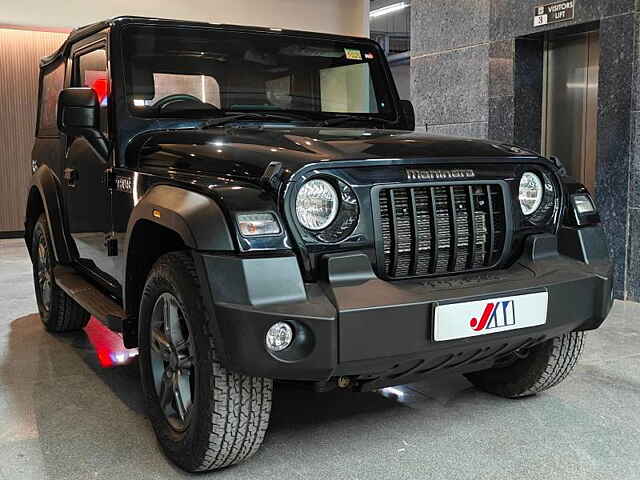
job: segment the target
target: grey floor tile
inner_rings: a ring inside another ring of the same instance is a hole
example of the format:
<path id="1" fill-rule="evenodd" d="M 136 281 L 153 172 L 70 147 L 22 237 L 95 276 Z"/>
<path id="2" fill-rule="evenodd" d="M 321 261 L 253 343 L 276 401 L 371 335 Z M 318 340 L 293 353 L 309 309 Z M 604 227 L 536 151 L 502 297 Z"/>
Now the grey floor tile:
<path id="1" fill-rule="evenodd" d="M 618 302 L 604 327 L 588 334 L 584 356 L 572 376 L 551 391 L 533 398 L 508 402 L 476 390 L 463 376 L 433 379 L 371 393 L 332 392 L 321 395 L 280 384 L 276 388 L 270 429 L 262 450 L 249 462 L 217 473 L 197 476 L 206 479 L 385 479 L 475 480 L 480 479 L 595 479 L 638 480 L 640 463 L 640 305 Z M 102 369 L 85 333 L 53 336 L 44 332 L 36 311 L 28 257 L 21 240 L 0 241 L 0 396 L 0 479 L 155 479 L 196 478 L 175 468 L 162 454 L 145 415 L 136 363 L 118 368 Z"/>

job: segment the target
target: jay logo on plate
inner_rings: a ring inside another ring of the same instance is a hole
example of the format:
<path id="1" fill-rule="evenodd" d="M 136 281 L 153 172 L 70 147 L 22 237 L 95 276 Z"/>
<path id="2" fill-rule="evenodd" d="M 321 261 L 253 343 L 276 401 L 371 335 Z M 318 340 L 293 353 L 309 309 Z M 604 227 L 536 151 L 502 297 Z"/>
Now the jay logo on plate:
<path id="1" fill-rule="evenodd" d="M 548 296 L 547 292 L 529 294 L 477 301 L 457 303 L 437 306 L 435 310 L 434 325 L 434 340 L 439 341 L 470 337 L 541 325 L 546 323 Z"/>
<path id="2" fill-rule="evenodd" d="M 514 300 L 505 300 L 507 301 L 495 302 L 491 302 L 487 303 L 480 318 L 473 317 L 470 321 L 470 326 L 473 330 L 478 331 L 485 329 L 497 328 L 515 325 Z"/>

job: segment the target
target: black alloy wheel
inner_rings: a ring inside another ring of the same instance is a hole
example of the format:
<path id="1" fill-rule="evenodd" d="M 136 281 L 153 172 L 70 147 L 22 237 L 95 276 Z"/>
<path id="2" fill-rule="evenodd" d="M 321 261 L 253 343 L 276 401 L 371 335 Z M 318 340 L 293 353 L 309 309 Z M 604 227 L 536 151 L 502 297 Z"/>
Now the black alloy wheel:
<path id="1" fill-rule="evenodd" d="M 37 251 L 37 255 L 35 259 L 36 279 L 36 289 L 41 305 L 45 312 L 49 312 L 51 307 L 51 303 L 53 276 L 52 265 L 51 265 L 49 248 L 43 235 L 38 238 Z"/>
<path id="2" fill-rule="evenodd" d="M 45 327 L 49 332 L 58 333 L 76 331 L 82 329 L 89 321 L 90 315 L 56 284 L 54 269 L 56 263 L 46 215 L 42 213 L 34 226 L 31 241 L 31 253 L 33 265 L 33 275 L 37 304 L 41 319 Z"/>
<path id="3" fill-rule="evenodd" d="M 204 305 L 203 296 L 207 291 L 201 287 L 191 251 L 165 253 L 156 261 L 147 277 L 140 302 L 138 332 L 139 365 L 147 413 L 163 452 L 180 467 L 190 472 L 197 472 L 221 469 L 241 462 L 252 456 L 262 444 L 268 424 L 271 407 L 273 384 L 272 379 L 249 376 L 227 370 L 218 357 L 212 322 L 214 318 Z"/>
<path id="4" fill-rule="evenodd" d="M 196 363 L 190 331 L 179 303 L 173 294 L 167 292 L 162 294 L 157 300 L 153 309 L 150 333 L 150 354 L 151 366 L 157 395 L 163 412 L 167 421 L 176 431 L 181 432 L 185 430 L 189 424 L 194 402 L 196 398 Z"/>

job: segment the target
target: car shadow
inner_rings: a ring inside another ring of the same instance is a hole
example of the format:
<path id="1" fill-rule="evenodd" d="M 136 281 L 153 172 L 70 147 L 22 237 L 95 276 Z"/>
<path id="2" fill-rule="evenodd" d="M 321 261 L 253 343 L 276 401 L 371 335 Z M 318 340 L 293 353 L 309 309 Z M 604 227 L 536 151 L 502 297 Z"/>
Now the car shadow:
<path id="1" fill-rule="evenodd" d="M 105 368 L 87 331 L 52 335 L 45 331 L 37 313 L 15 319 L 9 323 L 8 343 L 0 349 L 0 392 L 10 398 L 3 400 L 10 405 L 26 404 L 24 418 L 15 420 L 17 434 L 27 423 L 40 444 L 34 448 L 41 457 L 43 467 L 57 479 L 60 472 L 86 468 L 88 472 L 121 468 L 125 472 L 156 472 L 159 478 L 179 476 L 183 474 L 162 455 L 146 416 L 136 357 L 130 364 Z M 265 445 L 260 454 L 246 466 L 237 467 L 253 475 L 273 462 L 273 454 L 284 440 L 303 443 L 316 435 L 318 429 L 330 429 L 332 435 L 352 434 L 356 431 L 366 431 L 369 425 L 389 423 L 392 419 L 411 423 L 412 408 L 420 403 L 433 404 L 434 400 L 408 387 L 397 387 L 389 391 L 361 393 L 342 390 L 319 393 L 287 383 L 276 383 L 270 424 Z M 82 455 L 82 461 L 75 466 L 64 463 L 65 457 Z M 119 459 L 105 467 L 101 457 Z M 0 408 L 0 426 L 4 420 L 1 416 L 14 414 L 8 408 L 4 414 Z M 327 445 L 325 451 L 330 452 L 333 446 Z M 69 443 L 60 443 L 58 438 L 63 438 Z"/>

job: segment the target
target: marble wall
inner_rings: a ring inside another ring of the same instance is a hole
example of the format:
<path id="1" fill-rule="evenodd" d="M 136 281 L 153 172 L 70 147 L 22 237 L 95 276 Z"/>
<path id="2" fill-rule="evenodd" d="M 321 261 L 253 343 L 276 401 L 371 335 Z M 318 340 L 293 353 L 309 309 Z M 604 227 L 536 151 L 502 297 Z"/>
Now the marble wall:
<path id="1" fill-rule="evenodd" d="M 427 125 L 430 133 L 488 138 L 521 145 L 538 151 L 540 147 L 542 104 L 542 32 L 559 29 L 581 31 L 599 28 L 601 49 L 598 108 L 598 157 L 596 198 L 610 242 L 610 250 L 616 266 L 615 297 L 640 301 L 640 81 L 634 77 L 634 71 L 640 72 L 640 39 L 638 23 L 640 18 L 640 0 L 581 0 L 576 3 L 574 20 L 537 28 L 532 27 L 534 7 L 540 4 L 540 0 L 466 0 L 462 3 L 443 0 L 412 0 L 412 20 L 411 85 L 417 125 Z"/>
<path id="2" fill-rule="evenodd" d="M 466 0 L 462 2 L 453 2 L 446 0 L 412 0 L 411 46 L 412 100 L 416 108 L 416 125 L 423 125 L 428 122 L 428 132 L 479 137 L 486 137 L 488 128 L 489 82 L 489 22 L 490 0 Z"/>

